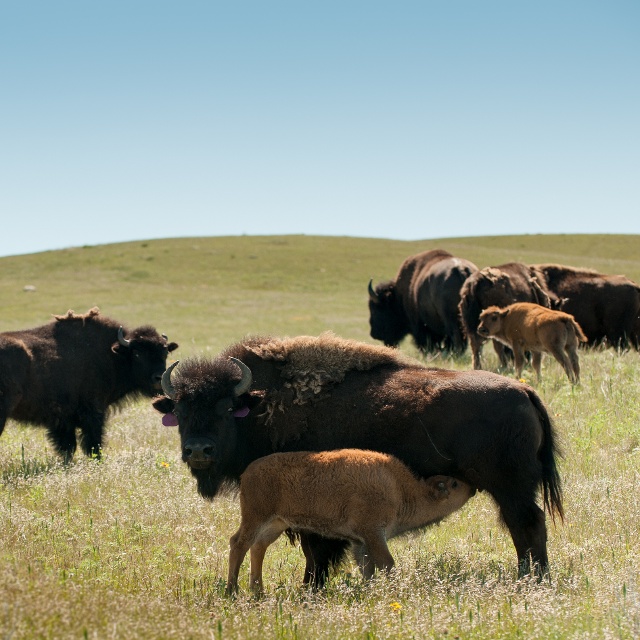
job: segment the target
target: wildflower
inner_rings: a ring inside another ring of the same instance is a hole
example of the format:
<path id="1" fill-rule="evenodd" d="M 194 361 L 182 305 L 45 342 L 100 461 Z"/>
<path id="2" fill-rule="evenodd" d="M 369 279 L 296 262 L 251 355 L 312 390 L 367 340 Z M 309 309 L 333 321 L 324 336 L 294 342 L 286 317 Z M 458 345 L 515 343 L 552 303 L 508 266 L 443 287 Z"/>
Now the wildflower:
<path id="1" fill-rule="evenodd" d="M 390 602 L 390 607 L 396 612 L 397 612 L 401 611 L 402 607 L 402 605 L 398 602 L 392 602 L 391 604 Z"/>
<path id="2" fill-rule="evenodd" d="M 170 466 L 170 464 L 168 462 L 164 461 L 162 462 L 161 462 L 160 466 L 164 468 L 169 468 Z"/>

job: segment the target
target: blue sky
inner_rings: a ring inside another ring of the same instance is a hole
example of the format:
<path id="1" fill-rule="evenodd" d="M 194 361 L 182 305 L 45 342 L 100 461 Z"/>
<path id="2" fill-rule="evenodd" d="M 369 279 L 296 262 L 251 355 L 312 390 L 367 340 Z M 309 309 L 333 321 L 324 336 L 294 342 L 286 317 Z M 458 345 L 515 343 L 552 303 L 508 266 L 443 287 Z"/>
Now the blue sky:
<path id="1" fill-rule="evenodd" d="M 637 0 L 577 1 L 462 0 L 299 2 L 236 1 L 0 0 L 0 255 L 149 238 L 210 235 L 319 234 L 412 239 L 523 233 L 640 233 L 640 4 Z"/>

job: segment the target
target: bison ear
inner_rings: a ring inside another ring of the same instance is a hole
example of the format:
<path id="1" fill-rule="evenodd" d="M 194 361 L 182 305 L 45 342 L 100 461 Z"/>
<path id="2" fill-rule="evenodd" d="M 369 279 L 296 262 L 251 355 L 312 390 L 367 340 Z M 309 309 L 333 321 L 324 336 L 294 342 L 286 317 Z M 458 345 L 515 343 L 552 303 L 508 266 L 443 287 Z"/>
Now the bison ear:
<path id="1" fill-rule="evenodd" d="M 112 352 L 117 355 L 124 355 L 129 352 L 129 348 L 127 347 L 122 346 L 119 342 L 116 342 L 112 344 L 111 349 Z"/>
<path id="2" fill-rule="evenodd" d="M 172 413 L 175 407 L 175 403 L 171 399 L 164 396 L 157 396 L 152 402 L 152 406 L 161 413 L 165 414 Z"/>
<path id="3" fill-rule="evenodd" d="M 178 348 L 178 343 L 174 342 L 170 342 L 167 346 L 169 352 L 172 352 Z"/>

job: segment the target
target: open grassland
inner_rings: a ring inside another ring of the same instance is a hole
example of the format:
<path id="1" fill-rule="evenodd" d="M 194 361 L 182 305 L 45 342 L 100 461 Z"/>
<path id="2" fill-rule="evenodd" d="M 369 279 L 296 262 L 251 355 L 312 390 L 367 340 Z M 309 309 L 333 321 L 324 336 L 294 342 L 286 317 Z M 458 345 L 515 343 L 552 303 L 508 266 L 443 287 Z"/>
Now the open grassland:
<path id="1" fill-rule="evenodd" d="M 177 431 L 163 426 L 147 400 L 127 406 L 108 422 L 104 459 L 100 462 L 79 455 L 66 469 L 54 455 L 41 430 L 9 422 L 0 443 L 0 638 L 517 638 L 640 638 L 640 353 L 598 350 L 581 353 L 582 384 L 572 388 L 557 362 L 544 357 L 542 383 L 536 383 L 529 368 L 524 373 L 543 398 L 554 417 L 564 452 L 560 467 L 564 483 L 566 522 L 548 525 L 552 582 L 540 584 L 516 579 L 515 551 L 490 499 L 481 493 L 440 525 L 390 542 L 397 565 L 394 575 L 363 584 L 354 565 L 346 564 L 321 594 L 302 590 L 303 555 L 283 538 L 271 547 L 265 560 L 265 596 L 257 601 L 247 594 L 248 557 L 241 573 L 241 594 L 235 601 L 224 596 L 229 538 L 240 524 L 237 500 L 232 494 L 207 503 L 197 495 L 193 480 L 180 459 Z M 575 236 L 479 238 L 416 242 L 299 236 L 178 239 L 82 248 L 0 259 L 0 331 L 37 325 L 70 308 L 80 312 L 93 306 L 131 326 L 149 322 L 181 344 L 176 357 L 216 352 L 249 333 L 314 334 L 328 329 L 346 337 L 368 341 L 367 283 L 393 278 L 403 258 L 424 249 L 442 247 L 483 267 L 508 261 L 555 262 L 624 274 L 640 282 L 640 236 Z M 430 359 L 430 365 L 470 369 L 470 355 L 454 360 Z M 490 367 L 497 364 L 490 347 L 485 349 Z M 418 356 L 408 340 L 401 349 Z M 36 286 L 36 292 L 23 292 L 24 285 Z"/>

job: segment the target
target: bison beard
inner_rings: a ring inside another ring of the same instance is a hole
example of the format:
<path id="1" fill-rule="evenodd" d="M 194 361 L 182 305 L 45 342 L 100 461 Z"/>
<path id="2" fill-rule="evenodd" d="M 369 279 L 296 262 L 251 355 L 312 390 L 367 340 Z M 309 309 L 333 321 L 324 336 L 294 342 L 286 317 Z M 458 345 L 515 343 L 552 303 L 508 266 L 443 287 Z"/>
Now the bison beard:
<path id="1" fill-rule="evenodd" d="M 548 412 L 532 387 L 485 371 L 459 372 L 427 368 L 390 348 L 359 343 L 326 334 L 317 338 L 250 338 L 227 349 L 217 359 L 189 359 L 162 377 L 165 394 L 153 403 L 162 413 L 175 412 L 179 426 L 183 460 L 189 465 L 202 495 L 212 499 L 225 483 L 236 483 L 249 462 L 275 451 L 311 450 L 316 451 L 343 448 L 371 449 L 395 455 L 420 476 L 447 475 L 460 478 L 493 496 L 516 547 L 520 575 L 535 571 L 540 576 L 548 572 L 545 513 L 535 502 L 541 488 L 543 505 L 551 515 L 563 516 L 560 480 L 556 465 L 557 447 Z M 330 564 L 341 561 L 348 543 L 300 532 L 306 559 L 305 582 L 321 587 L 328 575 Z M 239 409 L 250 410 L 245 417 L 234 417 Z"/>

